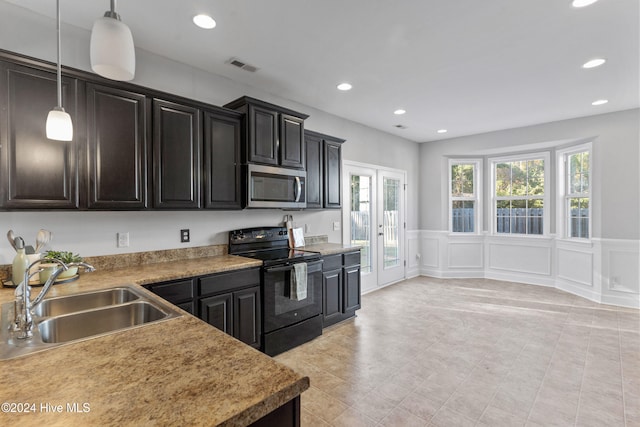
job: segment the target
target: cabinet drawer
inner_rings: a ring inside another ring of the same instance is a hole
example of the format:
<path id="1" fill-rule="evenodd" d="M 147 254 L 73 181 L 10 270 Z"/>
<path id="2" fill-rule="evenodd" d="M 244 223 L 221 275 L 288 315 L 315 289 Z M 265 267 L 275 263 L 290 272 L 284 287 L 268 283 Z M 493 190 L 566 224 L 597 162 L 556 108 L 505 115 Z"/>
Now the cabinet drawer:
<path id="1" fill-rule="evenodd" d="M 199 295 L 204 296 L 227 291 L 261 284 L 260 283 L 260 268 L 253 268 L 237 271 L 217 274 L 200 278 L 199 280 L 198 287 Z"/>
<path id="2" fill-rule="evenodd" d="M 323 265 L 323 271 L 327 271 L 341 268 L 342 266 L 342 256 L 341 254 L 337 254 L 335 255 L 331 255 L 323 257 L 324 262 Z"/>
<path id="3" fill-rule="evenodd" d="M 343 263 L 344 266 L 348 266 L 359 265 L 361 261 L 360 256 L 360 252 L 359 251 L 355 252 L 347 253 L 343 254 L 343 258 L 344 262 Z"/>
<path id="4" fill-rule="evenodd" d="M 192 278 L 186 280 L 176 281 L 145 286 L 148 289 L 155 294 L 173 303 L 192 299 L 194 295 L 193 282 Z"/>

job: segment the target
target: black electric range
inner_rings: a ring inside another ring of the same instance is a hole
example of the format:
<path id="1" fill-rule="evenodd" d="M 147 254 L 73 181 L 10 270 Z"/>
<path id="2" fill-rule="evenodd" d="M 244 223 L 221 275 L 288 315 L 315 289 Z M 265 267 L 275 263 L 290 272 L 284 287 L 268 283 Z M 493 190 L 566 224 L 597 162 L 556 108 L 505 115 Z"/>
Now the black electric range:
<path id="1" fill-rule="evenodd" d="M 261 277 L 262 349 L 267 354 L 273 356 L 310 340 L 322 334 L 322 260 L 319 253 L 289 248 L 288 233 L 286 227 L 258 227 L 230 231 L 229 236 L 229 254 L 262 260 Z M 293 278 L 299 263 L 306 263 L 306 276 L 304 298 L 292 292 Z"/>

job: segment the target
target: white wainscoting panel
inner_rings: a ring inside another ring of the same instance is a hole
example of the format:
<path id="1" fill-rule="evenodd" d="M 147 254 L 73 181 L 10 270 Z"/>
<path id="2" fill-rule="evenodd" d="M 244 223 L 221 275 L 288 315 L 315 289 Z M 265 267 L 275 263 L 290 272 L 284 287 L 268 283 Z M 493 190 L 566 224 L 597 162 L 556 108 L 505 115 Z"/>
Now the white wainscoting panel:
<path id="1" fill-rule="evenodd" d="M 439 269 L 440 265 L 439 258 L 440 260 L 440 241 L 439 237 L 428 236 L 424 236 L 421 240 L 422 244 L 422 261 L 421 265 L 424 267 Z"/>
<path id="2" fill-rule="evenodd" d="M 570 243 L 559 242 L 557 244 L 557 278 L 576 283 L 584 286 L 593 287 L 593 251 L 591 245 L 573 245 Z"/>
<path id="3" fill-rule="evenodd" d="M 513 236 L 475 235 L 456 235 L 446 231 L 418 230 L 412 233 L 411 240 L 418 241 L 409 243 L 409 258 L 414 253 L 420 254 L 417 274 L 442 278 L 467 277 L 487 278 L 556 287 L 567 292 L 601 303 L 640 308 L 640 240 L 594 239 L 585 242 L 557 238 L 553 236 L 541 238 L 537 237 L 530 238 Z M 411 273 L 416 274 L 415 265 L 409 264 Z"/>
<path id="4" fill-rule="evenodd" d="M 448 247 L 448 269 L 483 269 L 483 245 L 482 236 L 478 242 L 461 242 L 449 240 Z"/>
<path id="5" fill-rule="evenodd" d="M 410 230 L 406 232 L 407 246 L 406 255 L 407 253 L 407 259 L 406 278 L 411 278 L 420 275 L 420 263 L 422 256 L 421 249 L 420 234 L 420 230 Z"/>
<path id="6" fill-rule="evenodd" d="M 612 304 L 634 307 L 640 307 L 640 242 L 636 241 L 616 239 L 600 239 L 602 258 L 602 273 L 603 277 L 602 296 L 602 302 Z"/>
<path id="7" fill-rule="evenodd" d="M 522 242 L 521 239 L 511 241 L 511 237 L 499 242 L 494 240 L 488 242 L 488 265 L 489 269 L 498 270 L 502 270 L 514 273 L 523 273 L 541 275 L 551 275 L 551 267 L 552 241 L 548 239 L 537 239 L 529 243 Z"/>

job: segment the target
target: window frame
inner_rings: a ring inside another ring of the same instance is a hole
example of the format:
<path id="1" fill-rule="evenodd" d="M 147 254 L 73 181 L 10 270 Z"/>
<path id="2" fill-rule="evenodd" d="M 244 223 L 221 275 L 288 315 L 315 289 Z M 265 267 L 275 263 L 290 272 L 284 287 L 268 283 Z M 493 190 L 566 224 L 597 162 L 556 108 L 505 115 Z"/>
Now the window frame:
<path id="1" fill-rule="evenodd" d="M 477 235 L 482 233 L 482 214 L 483 210 L 482 199 L 482 170 L 483 160 L 479 158 L 450 158 L 448 161 L 448 179 L 447 183 L 448 205 L 448 232 L 457 235 Z M 459 164 L 468 165 L 473 165 L 473 179 L 474 197 L 454 197 L 452 194 L 452 166 Z M 453 231 L 453 201 L 471 201 L 475 202 L 474 217 L 474 231 Z"/>
<path id="2" fill-rule="evenodd" d="M 491 170 L 490 192 L 491 210 L 491 224 L 490 228 L 492 236 L 526 238 L 542 238 L 549 237 L 550 233 L 550 222 L 552 206 L 550 205 L 552 184 L 550 178 L 551 174 L 550 153 L 549 151 L 527 153 L 495 157 L 488 158 L 488 163 Z M 542 197 L 543 203 L 543 230 L 542 234 L 507 233 L 497 233 L 497 206 L 496 185 L 496 168 L 499 163 L 507 163 L 519 161 L 527 161 L 541 158 L 544 162 L 544 193 Z"/>
<path id="3" fill-rule="evenodd" d="M 593 237 L 593 151 L 592 141 L 586 143 L 572 146 L 556 151 L 557 190 L 556 214 L 556 225 L 557 235 L 563 239 L 579 242 L 590 242 Z M 568 191 L 568 187 L 570 183 L 568 175 L 569 169 L 567 164 L 569 156 L 585 152 L 589 152 L 589 189 L 588 196 L 589 200 L 588 217 L 588 238 L 578 237 L 572 237 L 570 234 L 570 224 L 571 218 L 569 204 L 571 198 Z"/>

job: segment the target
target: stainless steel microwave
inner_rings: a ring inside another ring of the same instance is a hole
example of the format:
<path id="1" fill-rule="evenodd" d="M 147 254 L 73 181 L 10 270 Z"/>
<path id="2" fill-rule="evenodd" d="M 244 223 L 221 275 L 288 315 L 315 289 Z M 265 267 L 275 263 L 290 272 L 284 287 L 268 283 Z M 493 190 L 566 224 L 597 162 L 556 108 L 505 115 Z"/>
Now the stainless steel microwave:
<path id="1" fill-rule="evenodd" d="M 246 208 L 279 208 L 283 209 L 300 208 L 306 208 L 306 193 L 305 189 L 306 173 L 305 171 L 268 166 L 250 164 L 246 165 L 247 171 Z"/>

